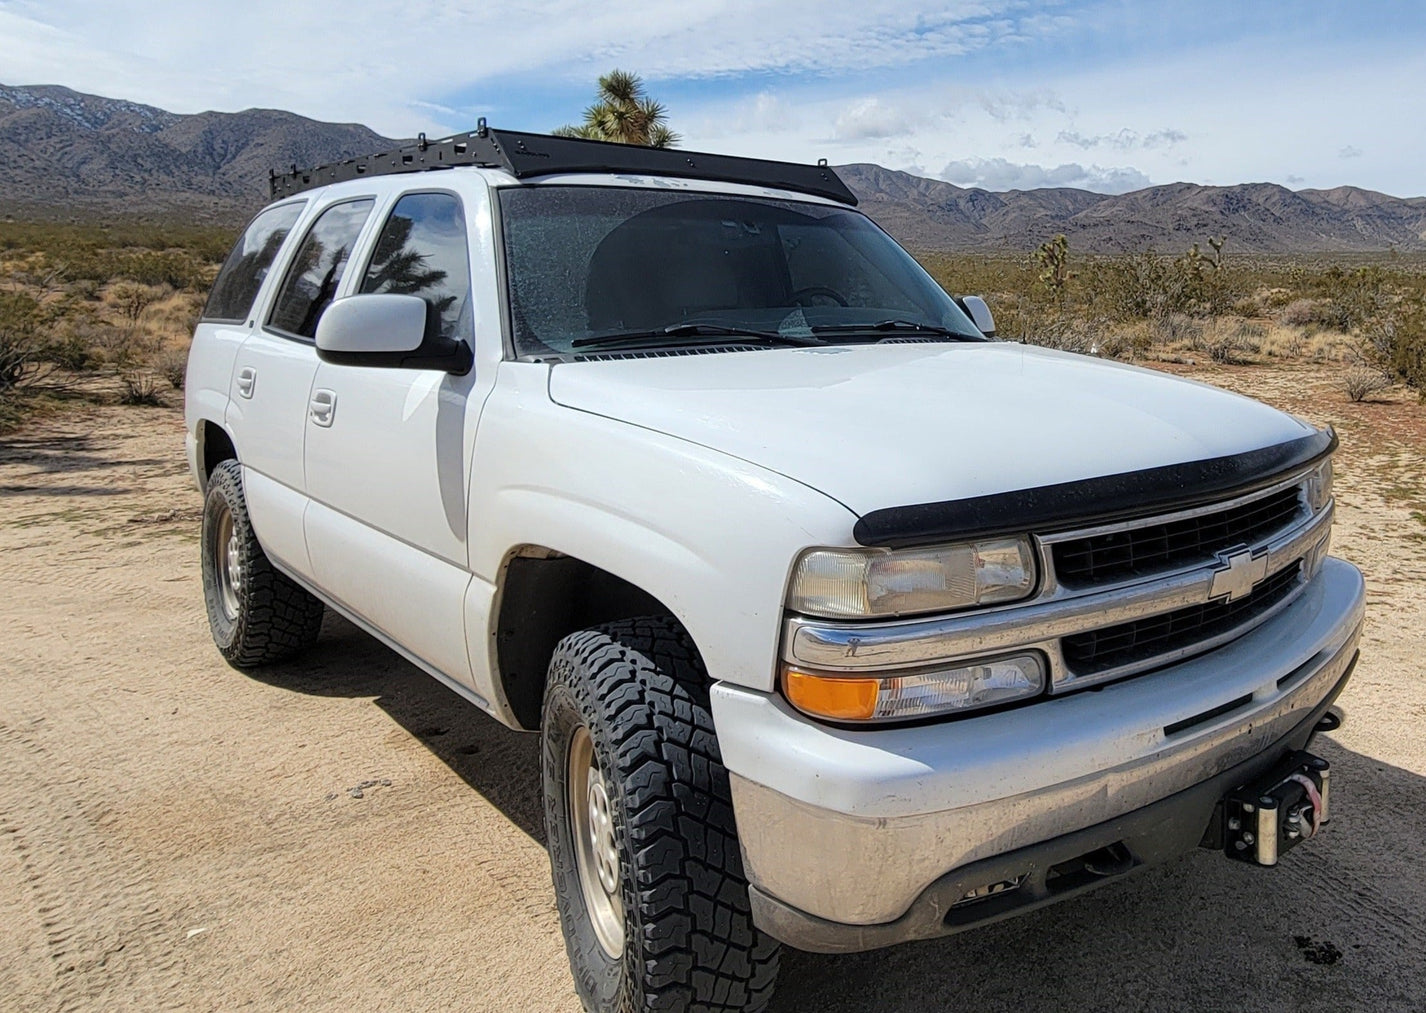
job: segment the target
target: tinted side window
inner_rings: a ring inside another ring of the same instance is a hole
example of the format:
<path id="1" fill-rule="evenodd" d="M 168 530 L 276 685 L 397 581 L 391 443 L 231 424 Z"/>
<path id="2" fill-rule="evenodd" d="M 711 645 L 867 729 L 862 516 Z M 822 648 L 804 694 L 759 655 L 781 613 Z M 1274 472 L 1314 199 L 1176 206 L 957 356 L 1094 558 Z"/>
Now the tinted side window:
<path id="1" fill-rule="evenodd" d="M 441 338 L 468 339 L 472 330 L 471 284 L 466 229 L 461 203 L 454 195 L 441 193 L 417 193 L 400 197 L 379 236 L 360 291 L 364 293 L 389 293 L 418 295 L 430 305 Z"/>
<path id="2" fill-rule="evenodd" d="M 202 319 L 232 322 L 244 321 L 281 245 L 299 216 L 305 202 L 297 202 L 265 210 L 253 220 L 226 259 L 214 283 L 202 315 Z"/>
<path id="3" fill-rule="evenodd" d="M 353 247 L 374 203 L 371 198 L 335 204 L 320 215 L 305 236 L 288 271 L 268 322 L 272 327 L 293 335 L 313 338 L 320 315 L 330 303 L 340 283 Z"/>

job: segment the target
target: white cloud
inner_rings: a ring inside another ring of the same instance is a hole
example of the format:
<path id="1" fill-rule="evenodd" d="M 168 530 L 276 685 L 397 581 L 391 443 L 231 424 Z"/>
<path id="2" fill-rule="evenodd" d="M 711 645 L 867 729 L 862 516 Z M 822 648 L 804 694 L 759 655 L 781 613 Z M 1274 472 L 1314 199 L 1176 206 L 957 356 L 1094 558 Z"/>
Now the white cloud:
<path id="1" fill-rule="evenodd" d="M 1124 151 L 1139 149 L 1148 150 L 1171 147 L 1187 139 L 1187 135 L 1180 130 L 1164 129 L 1144 135 L 1130 128 L 1124 128 L 1113 133 L 1086 136 L 1074 130 L 1063 130 L 1058 133 L 1056 140 L 1086 150 L 1103 147 Z"/>
<path id="2" fill-rule="evenodd" d="M 1064 114 L 1070 112 L 1060 99 L 1051 91 L 1043 89 L 1030 91 L 1018 90 L 983 90 L 977 96 L 977 102 L 992 119 L 1002 122 L 1031 119 L 1037 112 L 1048 111 Z"/>
<path id="3" fill-rule="evenodd" d="M 515 78 L 585 83 L 612 66 L 634 67 L 649 80 L 716 79 L 752 73 L 841 75 L 954 57 L 1003 42 L 1057 30 L 1054 21 L 1020 18 L 1021 0 L 863 0 L 851 5 L 813 0 L 781 0 L 775 5 L 755 0 L 641 0 L 593 5 L 581 0 L 346 0 L 341 6 L 272 0 L 200 4 L 185 0 L 12 0 L 0 4 L 0 71 L 6 84 L 61 83 L 81 90 L 133 99 L 181 112 L 271 105 L 326 119 L 362 120 L 387 133 L 411 134 L 413 108 L 451 127 L 444 97 Z"/>
<path id="4" fill-rule="evenodd" d="M 1065 163 L 1049 168 L 1034 164 L 1014 163 L 1000 157 L 957 160 L 948 163 L 940 173 L 940 178 L 958 185 L 978 187 L 996 191 L 1053 187 L 1071 187 L 1109 193 L 1122 193 L 1150 186 L 1150 180 L 1145 174 L 1131 167 L 1104 168 L 1096 165 L 1086 167 L 1078 163 Z"/>
<path id="5" fill-rule="evenodd" d="M 1347 145 L 1340 148 L 1338 152 L 1338 157 L 1342 159 L 1353 159 L 1362 157 L 1363 153 L 1361 149 L 1351 145 Z"/>
<path id="6" fill-rule="evenodd" d="M 833 126 L 832 137 L 840 141 L 886 138 L 907 135 L 916 119 L 903 109 L 891 105 L 876 96 L 853 100 L 838 117 Z"/>

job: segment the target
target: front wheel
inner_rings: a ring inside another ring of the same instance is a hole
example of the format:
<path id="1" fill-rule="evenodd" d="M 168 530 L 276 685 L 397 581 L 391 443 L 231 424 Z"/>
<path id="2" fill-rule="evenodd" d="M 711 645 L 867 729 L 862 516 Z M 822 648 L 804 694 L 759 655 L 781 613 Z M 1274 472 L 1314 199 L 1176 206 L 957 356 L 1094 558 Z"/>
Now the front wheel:
<path id="1" fill-rule="evenodd" d="M 576 988 L 586 1008 L 597 1013 L 632 1013 L 650 1010 L 756 1013 L 770 1001 L 778 968 L 778 944 L 753 925 L 728 786 L 708 705 L 705 674 L 690 638 L 673 619 L 647 618 L 616 623 L 567 636 L 557 647 L 551 663 L 542 720 L 542 764 L 547 837 L 557 901 Z"/>

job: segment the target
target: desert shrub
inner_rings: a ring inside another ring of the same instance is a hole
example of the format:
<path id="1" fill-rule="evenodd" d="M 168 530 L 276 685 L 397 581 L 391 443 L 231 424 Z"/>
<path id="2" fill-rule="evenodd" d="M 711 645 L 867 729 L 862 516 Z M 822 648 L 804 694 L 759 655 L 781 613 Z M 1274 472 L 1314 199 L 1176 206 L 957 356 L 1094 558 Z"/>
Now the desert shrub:
<path id="1" fill-rule="evenodd" d="M 1192 347 L 1201 348 L 1205 328 L 1202 322 L 1182 313 L 1172 313 L 1151 319 L 1149 327 L 1154 342 L 1164 344 L 1174 344 L 1187 343 Z"/>
<path id="2" fill-rule="evenodd" d="M 1408 385 L 1414 388 L 1426 401 L 1426 299 L 1415 297 L 1404 300 L 1397 308 L 1393 321 L 1389 343 L 1383 356 L 1386 367 Z"/>
<path id="3" fill-rule="evenodd" d="M 1201 255 L 1196 244 L 1186 254 L 1171 261 L 1151 251 L 1092 262 L 1085 275 L 1090 306 L 1103 315 L 1117 320 L 1158 319 L 1174 314 L 1205 316 L 1223 314 L 1231 309 L 1235 299 L 1227 283 L 1225 271 L 1212 260 Z"/>
<path id="4" fill-rule="evenodd" d="M 120 370 L 131 369 L 148 360 L 158 350 L 158 341 L 138 330 L 118 327 L 97 320 L 88 319 L 75 322 L 72 326 L 72 341 L 90 350 L 89 363 L 95 366 L 110 366 Z"/>
<path id="5" fill-rule="evenodd" d="M 165 294 L 156 286 L 132 282 L 117 282 L 109 288 L 109 298 L 127 322 L 130 329 L 135 329 L 146 309 Z"/>
<path id="6" fill-rule="evenodd" d="M 1373 265 L 1349 271 L 1336 264 L 1321 273 L 1315 283 L 1317 290 L 1330 306 L 1329 312 L 1338 326 L 1345 330 L 1362 327 L 1388 309 L 1394 298 L 1386 274 L 1381 267 Z"/>
<path id="7" fill-rule="evenodd" d="M 1316 326 L 1345 330 L 1349 324 L 1349 319 L 1335 303 L 1328 299 L 1300 298 L 1292 301 L 1283 308 L 1278 320 L 1284 325 L 1301 327 Z"/>
<path id="8" fill-rule="evenodd" d="M 70 283 L 67 289 L 67 295 L 72 299 L 81 302 L 99 299 L 102 289 L 102 284 L 99 280 L 84 278 Z"/>
<path id="9" fill-rule="evenodd" d="M 1204 349 L 1212 361 L 1219 364 L 1232 364 L 1240 362 L 1245 354 L 1254 350 L 1253 346 L 1239 335 L 1230 331 L 1219 333 L 1204 342 Z"/>
<path id="10" fill-rule="evenodd" d="M 121 387 L 120 402 L 126 405 L 141 406 L 162 406 L 163 403 L 159 395 L 157 381 L 154 373 L 148 370 L 130 370 L 120 375 Z"/>
<path id="11" fill-rule="evenodd" d="M 0 392 L 14 388 L 30 376 L 39 360 L 39 346 L 38 335 L 41 322 L 41 307 L 37 300 L 23 292 L 0 290 Z"/>
<path id="12" fill-rule="evenodd" d="M 1019 321 L 1021 333 L 1014 335 L 1018 339 L 1039 346 L 1086 354 L 1107 354 L 1101 346 L 1104 340 L 1104 329 L 1101 322 L 1088 319 L 1069 312 L 1045 312 L 1032 309 L 1022 315 Z"/>
<path id="13" fill-rule="evenodd" d="M 70 372 L 81 372 L 98 364 L 93 347 L 82 339 L 72 330 L 68 330 L 62 334 L 51 338 L 40 345 L 39 354 L 42 359 Z"/>
<path id="14" fill-rule="evenodd" d="M 1253 301 L 1257 304 L 1259 314 L 1265 315 L 1271 312 L 1283 309 L 1292 301 L 1292 294 L 1290 290 L 1284 287 L 1271 287 L 1258 291 L 1253 297 Z"/>
<path id="15" fill-rule="evenodd" d="M 1307 340 L 1308 336 L 1303 329 L 1277 324 L 1267 328 L 1258 343 L 1260 352 L 1272 356 L 1290 359 L 1297 359 L 1303 357 L 1308 347 Z"/>
<path id="16" fill-rule="evenodd" d="M 175 289 L 205 289 L 210 282 L 212 277 L 207 266 L 187 251 L 125 251 L 117 260 L 112 269 L 114 276 L 130 279 L 142 285 L 153 286 L 168 286 Z"/>
<path id="17" fill-rule="evenodd" d="M 1360 365 L 1355 365 L 1347 368 L 1338 378 L 1337 386 L 1353 402 L 1359 402 L 1390 387 L 1392 383 L 1392 379 L 1379 370 Z"/>
<path id="18" fill-rule="evenodd" d="M 169 349 L 159 355 L 156 362 L 156 367 L 158 371 L 175 390 L 182 390 L 185 384 L 187 361 L 187 351 L 183 349 Z"/>

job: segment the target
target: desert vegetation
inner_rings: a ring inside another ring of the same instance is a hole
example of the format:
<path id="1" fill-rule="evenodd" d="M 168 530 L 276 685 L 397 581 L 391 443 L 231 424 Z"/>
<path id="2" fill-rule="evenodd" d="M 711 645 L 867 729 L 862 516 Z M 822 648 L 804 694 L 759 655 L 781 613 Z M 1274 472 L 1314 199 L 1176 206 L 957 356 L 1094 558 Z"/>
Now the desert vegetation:
<path id="1" fill-rule="evenodd" d="M 585 109 L 582 123 L 556 128 L 554 135 L 659 148 L 677 147 L 682 138 L 667 125 L 667 107 L 648 96 L 640 76 L 616 69 L 599 78 L 593 103 Z"/>
<path id="2" fill-rule="evenodd" d="M 1113 256 L 1075 256 L 1064 236 L 1057 236 L 1027 256 L 925 253 L 919 258 L 948 291 L 984 294 L 995 309 L 1000 336 L 1110 358 L 1181 362 L 1202 359 L 1222 364 L 1306 359 L 1335 367 L 1343 395 L 1357 402 L 1400 383 L 1426 395 L 1426 258 L 1391 256 L 1345 258 L 1230 255 L 1231 242 L 1216 236 L 1173 257 L 1151 251 Z"/>
<path id="3" fill-rule="evenodd" d="M 1345 400 L 1371 400 L 1397 384 L 1426 392 L 1426 258 L 1383 255 L 1351 258 L 1231 255 L 1231 244 L 1216 236 L 1177 255 L 1146 252 L 1113 256 L 1079 256 L 1061 236 L 1028 255 L 922 253 L 921 261 L 950 292 L 984 294 L 992 304 L 1003 337 L 1111 358 L 1140 361 L 1238 363 L 1306 360 L 1328 365 Z M 188 342 L 211 281 L 235 234 L 231 230 L 167 225 L 119 226 L 0 222 L 0 431 L 13 427 L 26 411 L 45 410 L 70 400 L 114 400 L 138 406 L 173 401 L 183 382 Z"/>
<path id="4" fill-rule="evenodd" d="M 24 412 L 49 407 L 67 400 L 116 397 L 132 404 L 162 404 L 165 392 L 182 386 L 188 341 L 209 286 L 233 236 L 228 230 L 157 226 L 98 226 L 0 222 L 0 430 L 14 425 Z"/>

